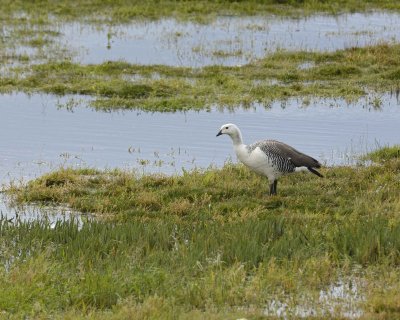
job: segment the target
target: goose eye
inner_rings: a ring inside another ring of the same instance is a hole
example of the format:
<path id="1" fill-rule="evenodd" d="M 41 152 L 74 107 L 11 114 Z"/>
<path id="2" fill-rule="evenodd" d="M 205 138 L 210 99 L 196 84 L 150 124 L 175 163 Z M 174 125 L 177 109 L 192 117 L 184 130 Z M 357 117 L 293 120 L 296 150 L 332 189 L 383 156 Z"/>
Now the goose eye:
<path id="1" fill-rule="evenodd" d="M 225 127 L 225 129 L 228 129 L 230 127 Z"/>

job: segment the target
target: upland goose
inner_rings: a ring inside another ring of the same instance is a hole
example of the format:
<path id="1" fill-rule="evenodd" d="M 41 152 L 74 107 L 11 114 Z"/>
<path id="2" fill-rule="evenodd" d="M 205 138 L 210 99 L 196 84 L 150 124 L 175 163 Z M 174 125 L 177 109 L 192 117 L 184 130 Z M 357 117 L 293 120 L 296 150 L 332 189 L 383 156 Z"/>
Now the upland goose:
<path id="1" fill-rule="evenodd" d="M 273 140 L 262 140 L 249 145 L 245 145 L 242 140 L 242 136 L 238 127 L 234 124 L 224 124 L 218 133 L 217 137 L 223 134 L 229 135 L 233 142 L 234 150 L 239 160 L 253 171 L 268 178 L 270 187 L 270 195 L 277 195 L 277 182 L 279 177 L 286 174 L 294 172 L 297 167 L 305 167 L 311 172 L 320 177 L 324 177 L 314 168 L 320 168 L 321 164 L 315 159 L 305 154 L 298 151 L 292 147 L 284 143 Z"/>

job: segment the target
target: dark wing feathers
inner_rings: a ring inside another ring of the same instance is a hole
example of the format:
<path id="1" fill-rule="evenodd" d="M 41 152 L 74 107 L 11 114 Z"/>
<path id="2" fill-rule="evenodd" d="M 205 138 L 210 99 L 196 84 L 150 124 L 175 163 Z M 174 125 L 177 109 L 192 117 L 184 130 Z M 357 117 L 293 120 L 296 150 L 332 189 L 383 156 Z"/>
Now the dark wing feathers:
<path id="1" fill-rule="evenodd" d="M 278 141 L 272 140 L 267 140 L 263 143 L 270 144 L 274 152 L 285 158 L 289 159 L 297 167 L 301 167 L 303 166 L 309 168 L 320 168 L 321 164 L 315 159 L 305 154 L 300 152 L 292 147 L 284 143 Z"/>

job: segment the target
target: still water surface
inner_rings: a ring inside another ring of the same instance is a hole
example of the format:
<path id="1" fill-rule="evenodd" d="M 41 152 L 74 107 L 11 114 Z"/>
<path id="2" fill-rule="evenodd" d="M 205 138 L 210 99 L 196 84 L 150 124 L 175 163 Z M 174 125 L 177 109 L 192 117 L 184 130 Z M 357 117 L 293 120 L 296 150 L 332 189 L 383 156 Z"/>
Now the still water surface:
<path id="1" fill-rule="evenodd" d="M 230 139 L 226 136 L 214 137 L 223 123 L 235 122 L 241 129 L 246 144 L 265 138 L 281 140 L 308 154 L 319 159 L 328 165 L 353 164 L 355 156 L 382 145 L 399 143 L 398 127 L 400 122 L 400 107 L 397 98 L 388 94 L 381 97 L 382 108 L 375 110 L 367 97 L 349 105 L 344 100 L 316 100 L 305 106 L 300 100 L 293 99 L 283 103 L 274 103 L 270 108 L 256 107 L 250 110 L 238 109 L 233 113 L 215 109 L 200 112 L 152 113 L 130 111 L 107 113 L 97 112 L 90 108 L 78 107 L 73 112 L 56 108 L 59 102 L 66 99 L 49 95 L 36 95 L 21 94 L 0 95 L 0 183 L 6 183 L 11 180 L 30 179 L 61 166 L 86 166 L 100 168 L 119 168 L 144 172 L 181 173 L 181 168 L 190 169 L 197 167 L 221 166 L 230 158 L 236 162 Z"/>
<path id="2" fill-rule="evenodd" d="M 139 21 L 123 25 L 97 26 L 78 23 L 60 24 L 58 31 L 62 33 L 58 44 L 75 53 L 74 60 L 81 63 L 99 63 L 110 60 L 120 60 L 140 64 L 162 64 L 166 65 L 198 67 L 215 64 L 226 65 L 241 65 L 281 49 L 291 50 L 330 51 L 357 46 L 373 45 L 382 42 L 400 42 L 400 14 L 385 12 L 343 14 L 338 16 L 315 16 L 293 19 L 270 16 L 262 17 L 220 17 L 208 24 L 201 24 L 193 22 L 182 22 L 172 19 L 165 19 L 158 21 Z"/>

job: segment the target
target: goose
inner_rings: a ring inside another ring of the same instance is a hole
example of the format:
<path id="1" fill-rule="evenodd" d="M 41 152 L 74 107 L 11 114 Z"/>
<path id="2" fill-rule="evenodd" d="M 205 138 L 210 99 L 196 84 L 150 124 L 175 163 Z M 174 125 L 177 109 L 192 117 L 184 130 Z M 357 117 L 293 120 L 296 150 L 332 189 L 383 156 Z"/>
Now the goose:
<path id="1" fill-rule="evenodd" d="M 268 177 L 270 189 L 269 195 L 277 195 L 277 186 L 278 178 L 283 175 L 294 172 L 297 167 L 306 167 L 312 173 L 320 177 L 324 176 L 314 168 L 320 168 L 321 164 L 315 159 L 305 154 L 298 151 L 292 147 L 284 143 L 274 140 L 262 140 L 249 145 L 243 143 L 241 131 L 235 124 L 230 123 L 222 125 L 216 137 L 225 134 L 229 135 L 232 140 L 235 153 L 241 162 L 252 170 L 259 174 Z"/>

